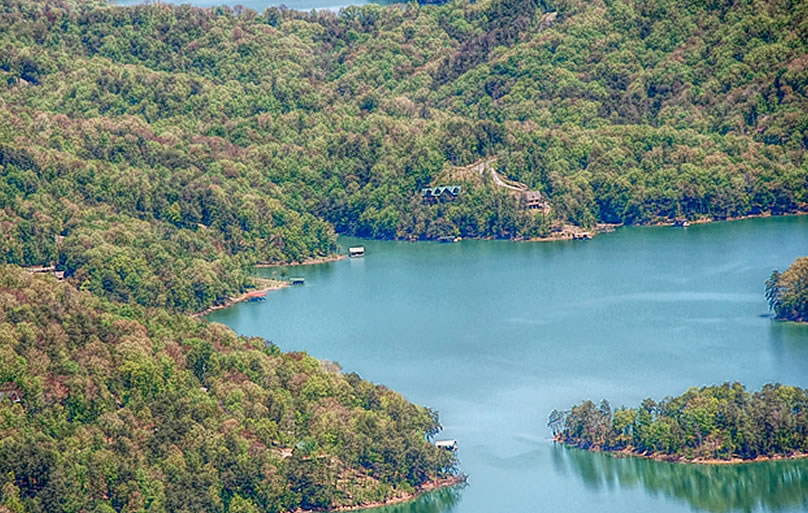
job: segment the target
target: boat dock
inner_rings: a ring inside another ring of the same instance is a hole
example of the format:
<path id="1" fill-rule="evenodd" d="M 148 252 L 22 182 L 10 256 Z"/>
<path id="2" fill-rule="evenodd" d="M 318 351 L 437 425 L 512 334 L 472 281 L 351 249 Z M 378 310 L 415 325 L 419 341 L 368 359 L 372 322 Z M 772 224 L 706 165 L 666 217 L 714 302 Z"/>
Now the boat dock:
<path id="1" fill-rule="evenodd" d="M 456 440 L 440 440 L 435 442 L 435 446 L 449 451 L 454 451 L 458 449 L 458 444 Z"/>

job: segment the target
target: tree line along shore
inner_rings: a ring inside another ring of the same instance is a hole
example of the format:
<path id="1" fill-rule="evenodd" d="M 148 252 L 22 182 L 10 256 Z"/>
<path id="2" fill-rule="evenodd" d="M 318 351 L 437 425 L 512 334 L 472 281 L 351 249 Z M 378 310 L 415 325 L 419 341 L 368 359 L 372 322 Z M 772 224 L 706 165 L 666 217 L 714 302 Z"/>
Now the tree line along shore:
<path id="1" fill-rule="evenodd" d="M 725 383 L 721 385 L 690 389 L 680 396 L 666 398 L 658 402 L 648 397 L 636 408 L 621 407 L 613 410 L 607 400 L 599 402 L 585 401 L 566 411 L 553 410 L 549 417 L 548 424 L 556 441 L 579 448 L 625 455 L 642 456 L 660 460 L 699 463 L 732 463 L 790 458 L 802 458 L 808 456 L 808 389 L 769 383 L 757 391 L 749 392 L 739 383 Z"/>
<path id="2" fill-rule="evenodd" d="M 597 405 L 588 399 L 566 411 L 553 410 L 547 419 L 555 441 L 575 447 L 621 455 L 638 456 L 665 461 L 722 464 L 808 457 L 808 390 L 777 384 L 766 385 L 761 390 L 750 393 L 739 383 L 689 389 L 685 394 L 658 402 L 648 398 L 637 408 L 621 408 L 613 410 L 606 399 Z M 765 284 L 765 296 L 777 320 L 800 322 L 808 321 L 808 257 L 800 257 L 784 272 L 774 270 Z"/>

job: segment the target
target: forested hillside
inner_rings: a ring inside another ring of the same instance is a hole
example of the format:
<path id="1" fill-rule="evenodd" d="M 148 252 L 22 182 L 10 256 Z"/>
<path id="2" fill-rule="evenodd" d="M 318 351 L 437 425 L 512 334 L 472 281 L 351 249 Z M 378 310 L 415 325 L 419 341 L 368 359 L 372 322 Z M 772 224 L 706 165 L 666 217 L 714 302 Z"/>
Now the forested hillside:
<path id="1" fill-rule="evenodd" d="M 748 460 L 764 457 L 785 457 L 808 454 L 808 390 L 777 384 L 766 385 L 759 391 L 747 392 L 742 385 L 726 383 L 722 385 L 690 389 L 679 397 L 668 397 L 658 403 L 649 397 L 637 408 L 623 407 L 613 410 L 606 400 L 597 405 L 591 401 L 585 401 L 565 412 L 553 411 L 550 415 L 549 424 L 557 441 L 590 450 L 621 451 L 669 460 L 722 460 L 739 459 Z"/>
<path id="2" fill-rule="evenodd" d="M 113 304 L 48 277 L 36 277 L 7 265 L 0 267 L 0 511 L 7 513 L 148 511 L 279 512 L 369 503 L 413 492 L 422 484 L 454 473 L 454 455 L 426 441 L 440 429 L 436 412 L 410 404 L 395 392 L 360 379 L 356 374 L 342 374 L 334 363 L 322 363 L 304 353 L 284 353 L 263 339 L 238 337 L 226 327 L 163 312 Z"/>
<path id="3" fill-rule="evenodd" d="M 27 265 L 55 262 L 75 284 L 113 299 L 196 311 L 244 288 L 246 272 L 253 263 L 299 260 L 335 251 L 335 232 L 383 238 L 491 237 L 516 238 L 546 235 L 560 224 L 646 223 L 673 219 L 787 212 L 805 208 L 808 201 L 808 3 L 796 0 L 719 2 L 691 0 L 506 0 L 454 1 L 444 5 L 365 6 L 309 14 L 284 10 L 204 9 L 156 4 L 125 8 L 74 0 L 8 0 L 0 8 L 0 260 Z M 424 202 L 419 193 L 447 167 L 464 165 L 495 155 L 499 173 L 540 193 L 550 209 L 525 210 L 515 195 L 489 181 L 467 182 L 455 201 Z"/>

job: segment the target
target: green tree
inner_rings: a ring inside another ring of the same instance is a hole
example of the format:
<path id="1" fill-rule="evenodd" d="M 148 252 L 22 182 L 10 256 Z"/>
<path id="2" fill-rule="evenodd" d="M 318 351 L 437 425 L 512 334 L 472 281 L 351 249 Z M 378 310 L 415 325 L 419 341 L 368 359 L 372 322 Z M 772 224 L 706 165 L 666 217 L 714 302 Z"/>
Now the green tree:
<path id="1" fill-rule="evenodd" d="M 765 295 L 770 308 L 779 319 L 798 321 L 808 321 L 808 257 L 801 257 L 796 260 L 784 273 L 774 270 L 765 284 Z"/>

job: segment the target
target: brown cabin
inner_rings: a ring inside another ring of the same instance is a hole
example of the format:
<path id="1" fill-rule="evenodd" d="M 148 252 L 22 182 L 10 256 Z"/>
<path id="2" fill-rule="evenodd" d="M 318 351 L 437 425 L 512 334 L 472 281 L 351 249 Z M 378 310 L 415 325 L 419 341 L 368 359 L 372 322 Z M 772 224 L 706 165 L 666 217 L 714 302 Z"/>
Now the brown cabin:
<path id="1" fill-rule="evenodd" d="M 540 209 L 544 209 L 544 202 L 541 193 L 538 191 L 527 191 L 522 194 L 522 204 L 524 208 L 533 210 Z"/>

